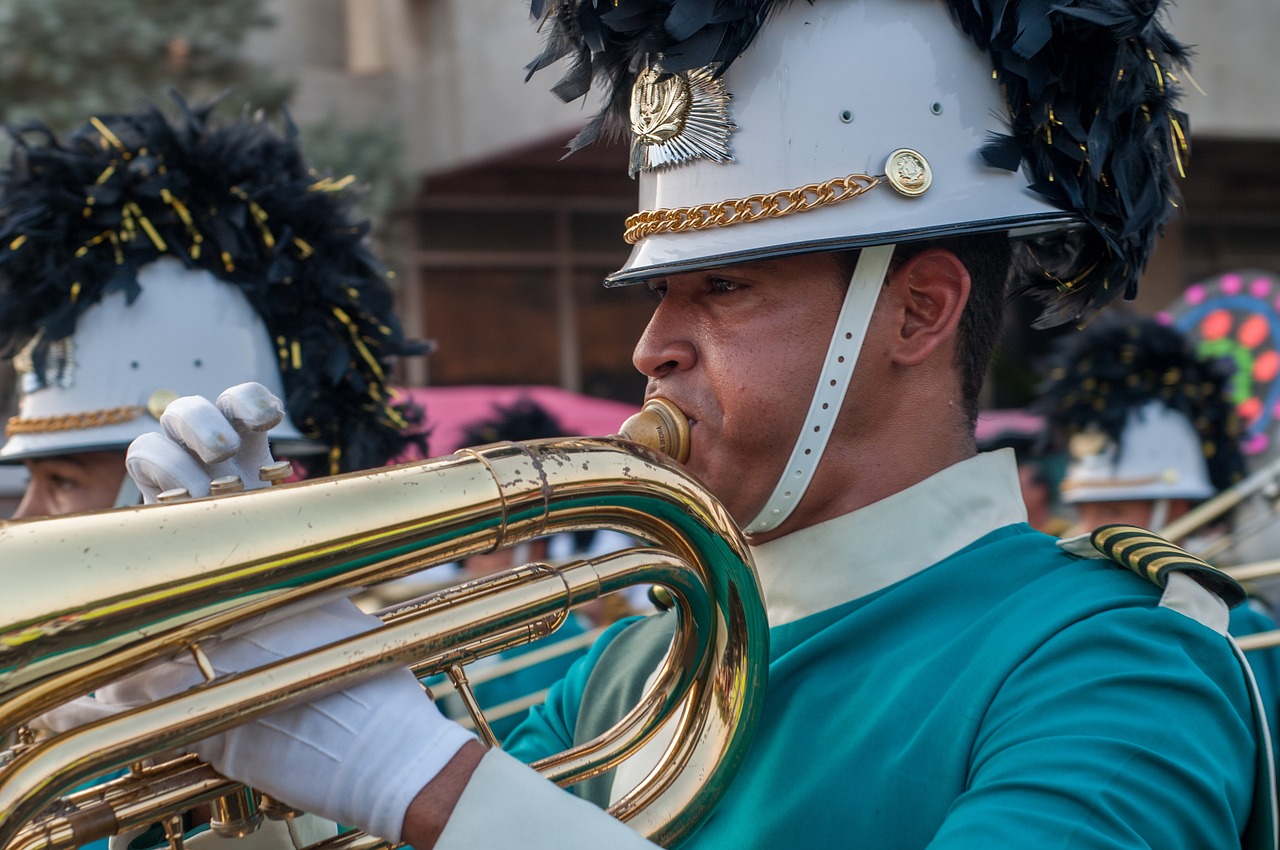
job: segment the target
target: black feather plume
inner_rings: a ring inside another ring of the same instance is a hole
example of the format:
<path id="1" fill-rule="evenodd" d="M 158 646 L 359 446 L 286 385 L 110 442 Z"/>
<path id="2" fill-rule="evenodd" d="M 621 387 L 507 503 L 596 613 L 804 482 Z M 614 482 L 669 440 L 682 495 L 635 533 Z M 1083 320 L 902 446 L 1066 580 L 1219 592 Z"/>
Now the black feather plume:
<path id="1" fill-rule="evenodd" d="M 543 21 L 546 40 L 544 51 L 527 66 L 528 76 L 568 56 L 570 68 L 551 90 L 566 103 L 585 95 L 593 84 L 604 87 L 606 105 L 570 144 L 571 152 L 601 138 L 619 138 L 626 132 L 630 93 L 637 74 L 661 56 L 663 71 L 673 74 L 714 64 L 721 75 L 751 42 L 776 0 L 620 0 L 561 0 L 548 6 L 541 0 L 531 0 L 531 13 Z"/>
<path id="2" fill-rule="evenodd" d="M 1245 467 L 1240 441 L 1242 426 L 1228 395 L 1229 365 L 1197 358 L 1188 340 L 1176 330 L 1146 318 L 1106 316 L 1081 331 L 1063 337 L 1053 355 L 1036 407 L 1050 423 L 1060 449 L 1077 433 L 1094 427 L 1104 433 L 1124 452 L 1124 428 L 1130 416 L 1155 400 L 1188 418 L 1201 441 L 1213 486 L 1221 490 L 1242 479 Z"/>
<path id="3" fill-rule="evenodd" d="M 1086 319 L 1119 294 L 1131 298 L 1160 230 L 1175 210 L 1178 195 L 1171 170 L 1186 167 L 1188 123 L 1185 114 L 1175 108 L 1179 92 L 1178 77 L 1189 62 L 1190 52 L 1158 24 L 1159 0 L 1027 0 L 1017 3 L 953 3 L 950 9 L 962 28 L 990 56 L 1010 110 L 1010 133 L 989 143 L 982 153 L 989 166 L 1009 168 L 1011 147 L 1022 149 L 1021 161 L 1032 180 L 1031 188 L 1057 207 L 1077 213 L 1089 227 L 1076 233 L 1069 255 L 1060 253 L 1061 239 L 1028 243 L 1032 271 L 1022 287 L 1040 296 L 1047 306 L 1035 325 L 1042 327 Z"/>
<path id="4" fill-rule="evenodd" d="M 330 472 L 380 466 L 423 437 L 411 435 L 412 425 L 421 423 L 422 411 L 393 398 L 387 375 L 393 357 L 423 350 L 403 337 L 384 268 L 367 246 L 368 223 L 350 217 L 354 195 L 348 181 L 321 177 L 307 166 L 291 122 L 280 133 L 263 120 L 250 118 L 218 124 L 212 120 L 213 103 L 192 107 L 175 94 L 179 115 L 172 119 L 154 106 L 135 113 L 99 116 L 63 140 L 39 124 L 8 128 L 16 143 L 8 166 L 0 177 L 0 348 L 7 355 L 42 330 L 42 345 L 73 334 L 78 318 L 107 294 L 122 289 L 130 302 L 138 296 L 137 271 L 164 255 L 239 287 L 262 318 L 278 349 L 287 408 L 298 429 L 330 449 Z"/>

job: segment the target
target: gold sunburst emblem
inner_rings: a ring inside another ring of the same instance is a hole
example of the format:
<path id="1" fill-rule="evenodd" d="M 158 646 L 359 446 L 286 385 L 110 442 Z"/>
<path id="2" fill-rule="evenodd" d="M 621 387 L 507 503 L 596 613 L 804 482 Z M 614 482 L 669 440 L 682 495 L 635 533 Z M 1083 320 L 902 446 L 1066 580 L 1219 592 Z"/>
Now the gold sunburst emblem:
<path id="1" fill-rule="evenodd" d="M 1102 454 L 1110 445 L 1111 441 L 1105 433 L 1093 428 L 1077 433 L 1070 438 L 1068 448 L 1069 453 L 1072 458 L 1080 460 Z"/>
<path id="2" fill-rule="evenodd" d="M 42 345 L 44 334 L 41 330 L 15 354 L 13 361 L 23 394 L 29 394 L 45 387 L 55 387 L 68 388 L 74 386 L 76 366 L 74 338 L 68 337 L 43 344 L 44 352 L 41 367 L 37 367 L 35 353 Z"/>
<path id="3" fill-rule="evenodd" d="M 664 74 L 657 64 L 641 72 L 633 86 L 630 113 L 632 137 L 630 174 L 675 166 L 701 157 L 719 163 L 734 161 L 728 141 L 736 126 L 729 117 L 728 106 L 730 96 L 711 66 L 676 74 Z"/>
<path id="4" fill-rule="evenodd" d="M 630 111 L 632 132 L 640 143 L 648 145 L 662 144 L 680 133 L 684 127 L 691 103 L 690 85 L 684 78 L 674 75 L 661 79 L 657 68 L 651 66 L 640 74 L 633 88 Z"/>

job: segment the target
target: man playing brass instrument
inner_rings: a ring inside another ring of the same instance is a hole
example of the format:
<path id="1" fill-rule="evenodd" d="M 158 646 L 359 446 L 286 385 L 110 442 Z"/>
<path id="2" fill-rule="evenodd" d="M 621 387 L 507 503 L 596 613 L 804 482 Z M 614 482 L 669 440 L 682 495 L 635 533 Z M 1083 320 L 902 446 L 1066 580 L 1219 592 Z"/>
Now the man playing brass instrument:
<path id="1" fill-rule="evenodd" d="M 547 4 L 552 40 L 538 67 L 571 53 L 576 63 L 557 91 L 574 98 L 594 79 L 606 85 L 607 112 L 580 139 L 628 126 L 644 211 L 628 223 L 635 250 L 612 284 L 645 283 L 659 300 L 633 357 L 652 395 L 672 399 L 690 418 L 692 447 L 686 468 L 716 494 L 749 536 L 771 624 L 769 683 L 753 748 L 718 806 L 687 841 L 686 847 L 1274 847 L 1270 769 L 1245 667 L 1225 633 L 1227 605 L 1186 572 L 1160 573 L 1159 586 L 1111 561 L 1068 554 L 1026 524 L 1011 453 L 975 454 L 973 431 L 978 391 L 999 328 L 1012 237 L 1064 233 L 1017 247 L 1035 261 L 1019 284 L 1047 294 L 1046 322 L 1079 320 L 1134 284 L 1174 197 L 1169 170 L 1184 148 L 1184 118 L 1171 107 L 1185 52 L 1155 20 L 1155 6 L 881 0 L 762 3 L 643 2 Z M 224 734 L 197 749 L 219 769 L 295 804 L 417 847 L 641 846 L 644 840 L 598 809 L 647 769 L 646 756 L 566 794 L 520 764 L 589 737 L 616 719 L 607 709 L 646 680 L 670 630 L 662 614 L 611 631 L 498 751 L 487 751 L 437 715 L 406 675 L 384 677 Z M 372 625 L 330 606 L 331 625 L 313 628 L 304 614 L 238 637 L 212 661 L 227 670 Z M 145 672 L 114 696 L 123 704 L 169 691 Z M 139 463 L 163 451 L 150 441 L 133 446 Z M 152 488 L 175 483 L 153 469 Z"/>

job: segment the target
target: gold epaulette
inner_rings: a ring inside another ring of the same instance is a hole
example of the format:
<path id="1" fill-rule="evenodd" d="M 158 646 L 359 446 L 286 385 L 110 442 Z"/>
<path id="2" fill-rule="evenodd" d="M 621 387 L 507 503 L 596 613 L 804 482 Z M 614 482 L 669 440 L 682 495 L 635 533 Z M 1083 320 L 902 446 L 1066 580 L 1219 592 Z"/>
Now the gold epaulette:
<path id="1" fill-rule="evenodd" d="M 1184 572 L 1204 587 L 1219 596 L 1230 608 L 1244 601 L 1246 594 L 1242 586 L 1229 576 L 1150 531 L 1136 526 L 1114 524 L 1100 527 L 1090 535 L 1093 546 L 1107 558 L 1141 576 L 1163 589 L 1167 583 L 1169 572 Z"/>

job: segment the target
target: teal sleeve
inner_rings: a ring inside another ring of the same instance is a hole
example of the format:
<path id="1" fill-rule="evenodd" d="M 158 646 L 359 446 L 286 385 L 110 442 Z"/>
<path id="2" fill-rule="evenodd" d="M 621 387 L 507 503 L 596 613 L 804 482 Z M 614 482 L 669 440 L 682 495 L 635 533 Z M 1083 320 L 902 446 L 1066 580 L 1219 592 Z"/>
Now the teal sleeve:
<path id="1" fill-rule="evenodd" d="M 1247 652 L 1246 657 L 1253 672 L 1272 737 L 1273 752 L 1280 743 L 1276 737 L 1278 727 L 1280 704 L 1280 648 L 1269 648 Z M 1273 618 L 1254 606 L 1255 602 L 1251 600 L 1231 610 L 1229 632 L 1236 637 L 1257 634 L 1275 630 L 1277 626 Z"/>
<path id="2" fill-rule="evenodd" d="M 587 654 L 573 664 L 564 678 L 552 685 L 544 704 L 532 707 L 523 722 L 504 740 L 503 750 L 526 764 L 568 749 L 572 744 L 581 700 L 587 681 L 604 650 L 615 637 L 638 618 L 629 618 L 616 622 L 596 640 Z"/>
<path id="3" fill-rule="evenodd" d="M 1062 629 L 1016 668 L 988 707 L 973 745 L 967 788 L 955 801 L 929 848 L 937 850 L 974 850 L 994 848 L 1194 848 L 1222 847 L 1222 836 L 1241 835 L 1250 811 L 1256 752 L 1250 703 L 1240 669 L 1221 636 L 1176 612 L 1158 608 L 1109 610 Z"/>

